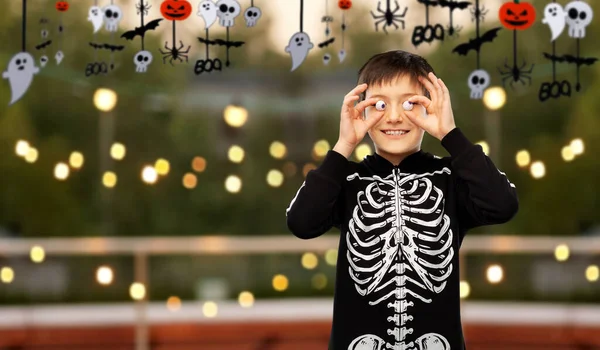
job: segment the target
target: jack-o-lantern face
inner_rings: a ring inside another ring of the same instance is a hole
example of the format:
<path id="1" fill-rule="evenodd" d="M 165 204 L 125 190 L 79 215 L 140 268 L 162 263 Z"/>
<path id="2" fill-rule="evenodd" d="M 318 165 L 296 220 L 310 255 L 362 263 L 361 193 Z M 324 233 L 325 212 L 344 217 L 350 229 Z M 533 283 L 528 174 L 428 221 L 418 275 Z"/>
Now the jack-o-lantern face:
<path id="1" fill-rule="evenodd" d="M 57 1 L 55 5 L 56 10 L 57 10 L 60 12 L 66 12 L 69 8 L 69 3 L 66 1 Z"/>
<path id="2" fill-rule="evenodd" d="M 192 11 L 192 7 L 190 3 L 186 0 L 164 0 L 161 5 L 160 10 L 163 17 L 168 20 L 179 21 L 184 20 L 189 17 Z"/>
<path id="3" fill-rule="evenodd" d="M 338 3 L 338 7 L 343 10 L 345 10 L 350 9 L 352 5 L 352 1 L 350 0 L 339 0 Z"/>
<path id="4" fill-rule="evenodd" d="M 499 11 L 499 18 L 502 25 L 508 29 L 515 30 L 524 30 L 530 27 L 534 24 L 536 16 L 535 8 L 529 2 L 507 2 L 502 5 Z"/>

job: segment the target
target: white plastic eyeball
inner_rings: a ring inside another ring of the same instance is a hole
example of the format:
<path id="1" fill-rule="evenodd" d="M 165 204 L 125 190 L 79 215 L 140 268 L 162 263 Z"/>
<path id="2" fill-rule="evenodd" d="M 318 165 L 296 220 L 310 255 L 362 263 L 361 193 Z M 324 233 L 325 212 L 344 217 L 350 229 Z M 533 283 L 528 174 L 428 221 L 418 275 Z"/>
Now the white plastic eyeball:
<path id="1" fill-rule="evenodd" d="M 382 111 L 385 109 L 386 105 L 384 101 L 380 100 L 379 102 L 378 100 L 375 106 L 377 110 Z"/>
<path id="2" fill-rule="evenodd" d="M 409 101 L 405 101 L 403 104 L 403 109 L 407 111 L 411 111 L 413 109 L 414 105 L 414 104 Z"/>

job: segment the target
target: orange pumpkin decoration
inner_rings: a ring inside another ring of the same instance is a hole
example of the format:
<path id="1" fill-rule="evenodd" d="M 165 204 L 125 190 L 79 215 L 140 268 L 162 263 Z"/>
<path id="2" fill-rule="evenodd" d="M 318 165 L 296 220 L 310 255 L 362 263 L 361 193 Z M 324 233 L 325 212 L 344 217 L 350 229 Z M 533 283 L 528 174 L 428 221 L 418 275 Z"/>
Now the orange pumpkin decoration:
<path id="1" fill-rule="evenodd" d="M 536 12 L 534 6 L 527 2 L 521 2 L 518 0 L 513 1 L 515 2 L 509 2 L 505 3 L 500 7 L 499 16 L 500 21 L 505 28 L 512 30 L 526 30 L 534 24 L 536 17 Z"/>
<path id="2" fill-rule="evenodd" d="M 57 10 L 60 12 L 66 12 L 69 8 L 69 3 L 66 1 L 57 1 L 55 5 L 56 10 Z"/>
<path id="3" fill-rule="evenodd" d="M 181 21 L 187 19 L 190 15 L 192 11 L 192 7 L 190 3 L 186 0 L 164 0 L 161 5 L 160 10 L 163 17 L 168 20 Z"/>
<path id="4" fill-rule="evenodd" d="M 352 6 L 352 1 L 350 0 L 339 0 L 338 3 L 338 7 L 343 10 L 347 10 L 351 8 Z"/>

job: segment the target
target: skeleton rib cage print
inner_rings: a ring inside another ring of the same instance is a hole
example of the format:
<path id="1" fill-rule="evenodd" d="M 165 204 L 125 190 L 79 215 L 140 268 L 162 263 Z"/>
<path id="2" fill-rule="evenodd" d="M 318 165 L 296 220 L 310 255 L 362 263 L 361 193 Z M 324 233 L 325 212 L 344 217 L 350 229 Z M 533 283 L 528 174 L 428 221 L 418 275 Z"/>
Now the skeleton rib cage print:
<path id="1" fill-rule="evenodd" d="M 389 326 L 384 335 L 365 334 L 355 338 L 348 350 L 373 349 L 427 349 L 450 350 L 448 339 L 437 333 L 416 334 L 410 323 L 418 316 L 411 313 L 411 309 L 418 303 L 432 303 L 432 297 L 443 291 L 453 270 L 452 260 L 454 256 L 453 233 L 450 227 L 450 219 L 444 212 L 445 201 L 442 190 L 436 187 L 429 177 L 451 175 L 450 169 L 445 167 L 441 170 L 420 174 L 402 174 L 398 168 L 385 178 L 375 175 L 371 177 L 362 177 L 355 173 L 347 177 L 347 181 L 369 181 L 365 189 L 357 194 L 357 203 L 350 218 L 346 235 L 349 272 L 359 296 L 367 298 L 372 306 L 384 303 L 389 311 L 387 318 Z M 387 342 L 383 338 L 394 340 Z"/>

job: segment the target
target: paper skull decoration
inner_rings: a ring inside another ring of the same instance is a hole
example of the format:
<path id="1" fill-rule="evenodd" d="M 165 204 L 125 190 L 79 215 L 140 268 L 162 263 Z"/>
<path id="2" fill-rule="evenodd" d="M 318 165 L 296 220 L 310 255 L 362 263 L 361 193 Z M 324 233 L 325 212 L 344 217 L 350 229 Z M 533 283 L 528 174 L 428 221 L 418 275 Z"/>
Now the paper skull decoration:
<path id="1" fill-rule="evenodd" d="M 188 1 L 184 0 L 164 0 L 161 4 L 160 11 L 163 17 L 168 20 L 176 21 L 180 21 L 184 20 L 188 18 L 192 12 L 192 6 Z"/>
<path id="2" fill-rule="evenodd" d="M 470 89 L 470 99 L 482 99 L 484 91 L 490 84 L 490 77 L 489 73 L 481 69 L 477 69 L 471 73 L 468 79 L 468 85 Z"/>
<path id="3" fill-rule="evenodd" d="M 572 1 L 565 6 L 566 18 L 566 23 L 569 27 L 568 33 L 570 37 L 575 38 L 584 38 L 586 33 L 586 27 L 591 23 L 593 16 L 593 11 L 589 4 L 585 2 L 581 1 Z"/>
<path id="4" fill-rule="evenodd" d="M 247 27 L 252 27 L 256 25 L 256 23 L 260 18 L 262 14 L 260 8 L 256 7 L 250 7 L 245 11 L 244 15 Z"/>
<path id="5" fill-rule="evenodd" d="M 116 32 L 118 28 L 119 24 L 123 17 L 122 11 L 119 6 L 115 5 L 108 5 L 103 8 L 104 20 L 106 30 L 110 32 Z"/>
<path id="6" fill-rule="evenodd" d="M 528 2 L 507 2 L 500 7 L 499 16 L 500 21 L 504 27 L 510 30 L 525 30 L 532 26 L 535 22 L 536 14 L 535 8 Z"/>
<path id="7" fill-rule="evenodd" d="M 352 1 L 350 0 L 339 0 L 338 3 L 338 7 L 343 10 L 347 10 L 351 8 L 352 6 Z"/>
<path id="8" fill-rule="evenodd" d="M 69 7 L 69 3 L 66 1 L 57 1 L 55 5 L 56 10 L 60 12 L 64 12 L 68 11 Z"/>
<path id="9" fill-rule="evenodd" d="M 219 19 L 219 24 L 224 27 L 230 27 L 234 26 L 235 18 L 240 15 L 241 11 L 241 6 L 237 1 L 233 0 L 221 0 L 216 3 L 218 11 L 217 15 Z"/>
<path id="10" fill-rule="evenodd" d="M 149 51 L 143 50 L 137 53 L 134 57 L 133 61 L 136 67 L 136 72 L 141 73 L 143 73 L 147 71 L 148 67 L 152 62 L 153 58 L 152 54 Z"/>

